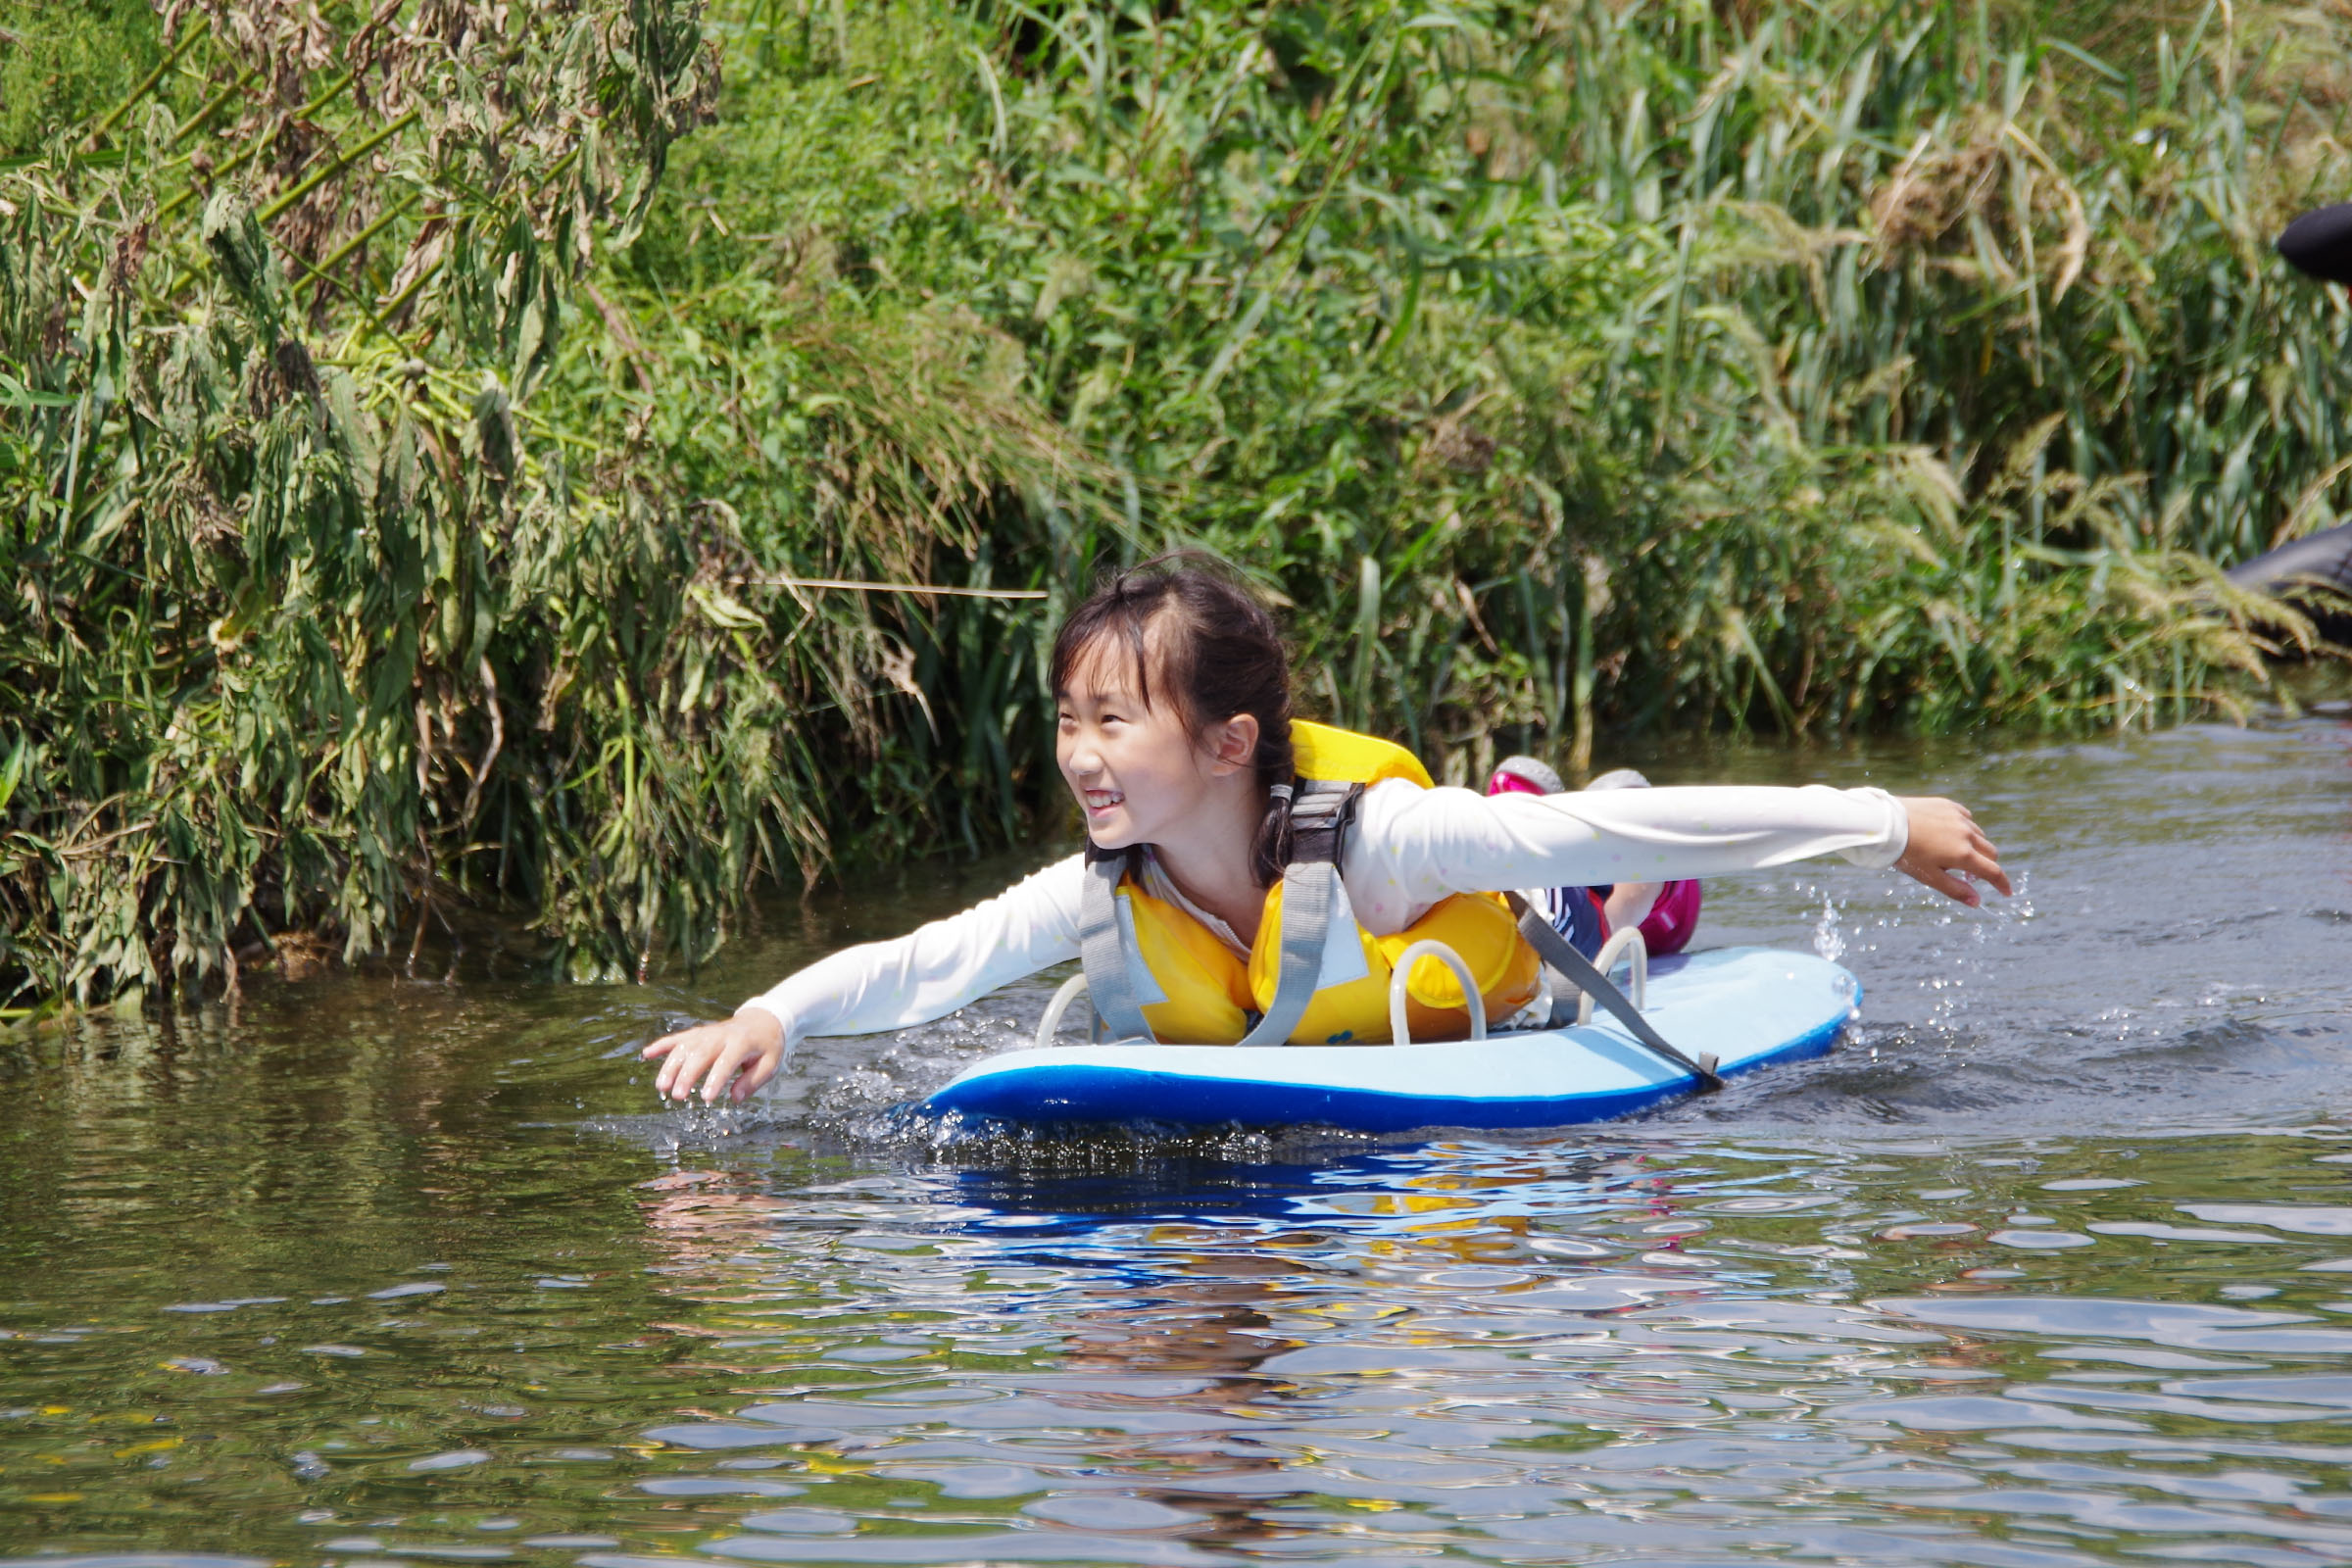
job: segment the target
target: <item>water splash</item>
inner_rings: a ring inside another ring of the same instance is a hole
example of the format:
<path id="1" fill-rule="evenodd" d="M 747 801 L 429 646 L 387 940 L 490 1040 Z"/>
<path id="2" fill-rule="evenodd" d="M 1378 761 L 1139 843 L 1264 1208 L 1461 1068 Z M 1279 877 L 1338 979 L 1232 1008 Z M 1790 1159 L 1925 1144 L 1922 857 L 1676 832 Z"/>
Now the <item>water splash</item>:
<path id="1" fill-rule="evenodd" d="M 1823 894 L 1821 910 L 1813 928 L 1813 945 L 1815 953 L 1823 959 L 1833 963 L 1838 961 L 1846 951 L 1846 939 L 1838 926 L 1838 910 L 1834 899 L 1826 890 Z"/>
<path id="2" fill-rule="evenodd" d="M 662 1103 L 657 1136 L 658 1143 L 669 1152 L 691 1148 L 706 1148 L 737 1137 L 767 1120 L 763 1105 L 755 1102 L 739 1105 L 723 1100 L 715 1103 L 705 1103 L 698 1096 L 681 1101 L 666 1101 Z"/>

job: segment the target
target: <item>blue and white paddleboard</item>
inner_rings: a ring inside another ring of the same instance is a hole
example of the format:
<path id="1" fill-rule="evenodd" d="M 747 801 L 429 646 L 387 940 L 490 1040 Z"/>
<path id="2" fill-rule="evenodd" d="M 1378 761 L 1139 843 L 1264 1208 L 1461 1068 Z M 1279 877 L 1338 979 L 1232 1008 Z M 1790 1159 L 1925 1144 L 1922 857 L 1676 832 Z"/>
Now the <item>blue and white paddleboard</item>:
<path id="1" fill-rule="evenodd" d="M 1617 1021 L 1602 1014 L 1590 1024 L 1461 1041 L 1406 1045 L 1247 1048 L 1138 1043 L 1013 1051 L 981 1061 L 924 1100 L 921 1109 L 1030 1124 L 1152 1122 L 1191 1126 L 1320 1124 L 1380 1133 L 1424 1127 L 1507 1128 L 1567 1125 L 1618 1116 L 1689 1093 L 1696 1078 L 1642 1048 Z M 1826 1053 L 1853 1015 L 1861 992 L 1852 974 L 1817 956 L 1760 948 L 1734 948 L 1658 960 L 1649 973 L 1643 1013 L 1664 1038 L 1687 1053 L 1714 1053 L 1724 1075 Z"/>

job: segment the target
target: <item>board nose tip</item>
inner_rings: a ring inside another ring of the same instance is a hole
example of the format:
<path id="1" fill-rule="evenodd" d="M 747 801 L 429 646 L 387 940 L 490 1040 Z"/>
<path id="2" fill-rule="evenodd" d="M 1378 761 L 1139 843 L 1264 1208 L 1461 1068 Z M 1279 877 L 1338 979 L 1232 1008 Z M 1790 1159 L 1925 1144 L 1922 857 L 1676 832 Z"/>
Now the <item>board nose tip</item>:
<path id="1" fill-rule="evenodd" d="M 2339 203 L 2303 214 L 2288 224 L 2274 243 L 2279 256 L 2305 274 L 2326 281 L 2352 285 L 2352 203 Z"/>

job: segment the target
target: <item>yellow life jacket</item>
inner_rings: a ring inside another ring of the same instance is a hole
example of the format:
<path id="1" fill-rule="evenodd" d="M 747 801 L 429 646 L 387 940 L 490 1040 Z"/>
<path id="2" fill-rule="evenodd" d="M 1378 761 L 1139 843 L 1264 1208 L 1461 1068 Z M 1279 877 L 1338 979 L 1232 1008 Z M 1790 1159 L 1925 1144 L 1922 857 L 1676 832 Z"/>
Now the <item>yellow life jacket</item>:
<path id="1" fill-rule="evenodd" d="M 1300 793 L 1294 805 L 1294 832 L 1310 816 L 1332 818 L 1320 850 L 1322 866 L 1294 866 L 1269 890 L 1251 954 L 1246 961 L 1185 910 L 1143 890 L 1122 854 L 1091 868 L 1102 882 L 1093 892 L 1087 969 L 1098 1009 L 1115 1032 L 1133 1033 L 1137 1014 L 1151 1037 L 1169 1044 L 1236 1044 L 1278 1007 L 1286 951 L 1298 962 L 1298 943 L 1285 944 L 1285 914 L 1292 888 L 1319 889 L 1305 896 L 1323 909 L 1324 929 L 1310 995 L 1283 1039 L 1300 1045 L 1386 1043 L 1391 1038 L 1390 990 L 1397 959 L 1416 940 L 1435 939 L 1453 949 L 1470 966 L 1488 1022 L 1501 1022 L 1532 1000 L 1540 987 L 1541 965 L 1499 894 L 1447 897 L 1402 932 L 1376 937 L 1356 923 L 1335 871 L 1341 836 L 1364 786 L 1396 777 L 1432 788 L 1431 777 L 1411 754 L 1384 740 L 1298 720 L 1291 727 Z M 1471 1026 L 1461 984 L 1448 965 L 1427 956 L 1416 960 L 1406 980 L 1408 1025 L 1414 1040 L 1465 1039 Z M 1321 871 L 1319 883 L 1300 879 L 1301 870 Z"/>

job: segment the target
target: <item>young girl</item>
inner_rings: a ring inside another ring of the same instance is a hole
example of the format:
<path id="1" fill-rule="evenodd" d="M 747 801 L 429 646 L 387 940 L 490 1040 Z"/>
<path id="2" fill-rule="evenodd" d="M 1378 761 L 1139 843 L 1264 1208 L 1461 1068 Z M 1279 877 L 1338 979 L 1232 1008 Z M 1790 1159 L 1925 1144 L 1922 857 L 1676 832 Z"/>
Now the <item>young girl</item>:
<path id="1" fill-rule="evenodd" d="M 1230 1041 L 1277 1027 L 1292 1042 L 1386 1039 L 1388 968 L 1416 935 L 1438 935 L 1468 956 L 1489 1018 L 1506 1018 L 1536 995 L 1534 959 L 1491 893 L 1521 888 L 1659 882 L 1766 866 L 1836 852 L 1864 866 L 1892 866 L 1965 905 L 1980 901 L 1966 874 L 2009 892 L 1995 850 L 1957 802 L 1895 798 L 1879 789 L 1719 787 L 1488 796 L 1433 786 L 1407 755 L 1383 743 L 1293 720 L 1287 660 L 1272 616 L 1221 571 L 1162 560 L 1113 577 L 1072 614 L 1055 639 L 1050 674 L 1058 709 L 1057 763 L 1084 815 L 1091 846 L 992 899 L 900 938 L 834 953 L 745 1004 L 731 1019 L 691 1028 L 647 1046 L 662 1096 L 744 1099 L 771 1077 L 802 1036 L 886 1032 L 942 1016 L 1011 981 L 1085 955 L 1096 1005 L 1114 1027 L 1176 1041 Z M 1416 1040 L 1448 1021 L 1466 1030 L 1469 997 L 1441 965 L 1421 958 L 1410 975 Z M 1330 944 L 1304 959 L 1307 1013 L 1293 1004 L 1300 959 L 1281 928 L 1285 896 L 1298 910 L 1329 911 Z"/>

